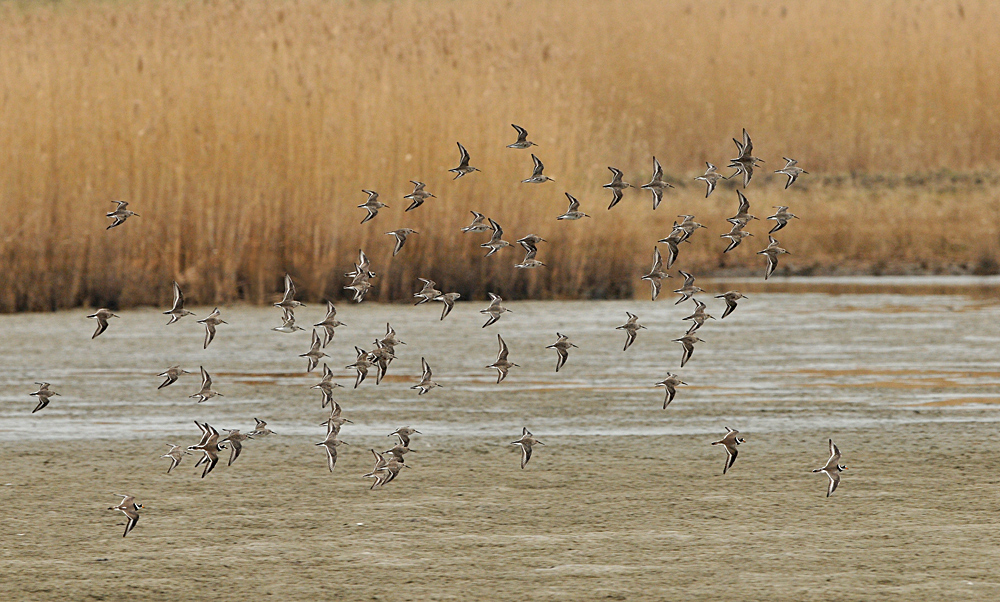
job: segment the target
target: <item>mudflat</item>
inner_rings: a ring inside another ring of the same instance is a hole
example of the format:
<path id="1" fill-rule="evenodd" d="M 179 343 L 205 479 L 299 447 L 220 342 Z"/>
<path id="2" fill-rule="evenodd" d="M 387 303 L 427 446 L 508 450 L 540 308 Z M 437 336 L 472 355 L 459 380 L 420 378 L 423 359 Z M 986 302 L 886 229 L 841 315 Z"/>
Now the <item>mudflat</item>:
<path id="1" fill-rule="evenodd" d="M 372 491 L 361 477 L 372 465 L 369 448 L 388 449 L 391 438 L 354 436 L 346 425 L 335 473 L 329 473 L 318 437 L 279 434 L 248 442 L 237 462 L 227 467 L 228 450 L 214 471 L 202 480 L 191 455 L 168 476 L 163 439 L 5 442 L 0 445 L 0 521 L 4 532 L 0 555 L 0 598 L 7 600 L 96 599 L 174 600 L 253 596 L 287 600 L 647 600 L 713 598 L 772 600 L 982 600 L 1000 597 L 1000 531 L 997 527 L 999 461 L 994 451 L 995 425 L 985 422 L 948 421 L 838 429 L 834 436 L 848 466 L 838 490 L 827 499 L 825 475 L 808 472 L 827 461 L 827 430 L 749 433 L 731 472 L 721 475 L 725 454 L 710 435 L 544 437 L 524 471 L 512 436 L 461 437 L 415 436 L 404 472 L 392 483 Z M 111 492 L 132 493 L 146 506 L 135 529 L 123 540 L 122 514 L 105 509 L 118 501 Z"/>

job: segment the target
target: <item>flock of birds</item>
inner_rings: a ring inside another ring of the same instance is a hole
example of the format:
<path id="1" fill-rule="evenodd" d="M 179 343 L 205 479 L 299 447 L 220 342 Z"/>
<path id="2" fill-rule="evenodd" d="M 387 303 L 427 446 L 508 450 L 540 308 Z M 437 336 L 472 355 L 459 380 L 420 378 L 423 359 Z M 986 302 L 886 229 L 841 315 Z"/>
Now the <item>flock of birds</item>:
<path id="1" fill-rule="evenodd" d="M 208 423 L 195 421 L 202 434 L 197 444 L 186 446 L 169 444 L 171 450 L 161 457 L 169 460 L 168 474 L 188 455 L 201 454 L 195 466 L 204 465 L 201 478 L 212 472 L 219 460 L 219 452 L 230 448 L 229 467 L 238 459 L 245 441 L 273 434 L 265 422 L 256 418 L 253 430 L 225 429 L 226 437 Z M 681 247 L 702 225 L 691 215 L 681 215 L 669 235 L 657 242 L 667 246 L 666 262 L 658 246 L 654 246 L 652 269 L 641 278 L 651 284 L 651 299 L 656 300 Z M 388 323 L 385 336 L 374 341 L 371 351 L 356 346 L 357 360 L 346 367 L 356 371 L 354 389 L 360 385 L 374 368 L 376 384 L 381 382 L 402 342 Z M 322 407 L 331 406 L 324 439 L 316 444 L 326 452 L 328 469 L 333 473 L 337 460 L 341 427 L 352 422 L 342 416 L 342 408 L 333 396 L 338 385 L 327 363 L 323 364 L 323 380 L 311 388 L 322 391 Z M 404 468 L 411 437 L 421 432 L 407 426 L 390 433 L 399 443 L 382 452 L 370 449 L 375 466 L 362 477 L 373 479 L 371 489 L 391 483 Z M 696 335 L 708 319 L 715 319 L 696 295 L 702 292 L 693 275 L 679 269 L 684 284 L 672 292 L 680 295 L 674 305 L 690 300 L 695 304 L 686 333 L 673 341 L 682 345 L 681 368 L 691 359 L 696 343 L 705 342 Z M 716 166 L 708 162 L 706 172 L 695 179 L 706 183 L 706 198 L 713 193 L 719 180 L 742 176 L 744 190 L 763 160 L 753 155 L 753 142 L 744 128 L 742 141 L 734 138 L 739 155 L 727 165 L 736 171 L 727 177 L 719 173 Z M 610 211 L 620 202 L 629 187 L 650 191 L 654 210 L 660 205 L 665 191 L 673 186 L 664 179 L 662 165 L 653 157 L 653 175 L 648 183 L 637 187 L 624 181 L 623 172 L 611 166 L 612 181 L 602 187 L 611 191 Z M 306 357 L 308 373 L 317 368 L 340 323 L 334 303 L 328 301 L 325 319 L 313 325 L 310 349 L 299 357 Z M 776 222 L 768 233 L 769 245 L 757 253 L 766 257 L 765 281 L 775 272 L 779 256 L 788 253 L 773 236 L 798 217 L 780 205 L 768 219 Z M 720 236 L 730 241 L 723 253 L 730 252 L 753 234 L 744 229 L 757 218 L 750 213 L 750 203 L 739 189 L 737 214 L 727 219 L 732 228 Z M 482 244 L 488 258 L 512 243 L 503 240 L 503 228 L 493 219 L 473 210 L 473 220 L 463 233 L 491 232 L 490 240 Z M 304 305 L 295 299 L 296 291 L 292 278 L 285 274 L 283 299 L 273 305 L 282 310 L 282 324 L 272 330 L 286 334 L 306 330 L 296 324 L 295 309 Z M 352 271 L 345 274 L 355 302 L 362 302 L 376 274 L 362 249 Z M 460 293 L 440 291 L 433 280 L 421 278 L 422 288 L 413 295 L 419 304 L 442 302 L 441 321 L 450 314 Z M 830 457 L 825 465 L 812 471 L 828 476 L 827 498 L 837 489 L 843 469 L 840 450 L 829 440 Z M 526 252 L 516 269 L 534 269 L 547 265 L 536 258 L 541 237 L 530 233 L 516 241 Z M 727 473 L 738 457 L 738 446 L 746 441 L 739 432 L 726 426 L 726 435 L 711 445 L 722 445 L 727 454 L 722 474 Z M 119 504 L 108 509 L 122 511 L 127 518 L 123 538 L 137 525 L 141 506 L 132 495 L 116 494 L 123 498 Z M 486 367 L 496 370 L 498 385 L 517 364 L 509 360 L 509 348 L 499 333 L 497 360 Z M 529 463 L 534 445 L 544 445 L 525 426 L 519 439 L 510 443 L 521 449 L 521 469 Z M 489 317 L 482 327 L 490 327 L 511 311 L 502 305 L 503 299 L 490 291 L 490 305 L 479 312 Z M 168 326 L 193 313 L 184 308 L 184 296 L 178 283 L 173 282 L 173 306 L 163 314 L 170 316 Z M 566 334 L 558 333 L 556 342 L 546 347 L 557 352 L 556 373 L 564 366 L 574 345 Z M 205 326 L 204 349 L 213 342 L 218 326 L 227 324 L 217 307 L 209 316 L 197 321 Z M 189 397 L 202 403 L 222 394 L 214 390 L 211 374 L 201 366 L 201 388 Z M 413 180 L 414 190 L 403 198 L 411 202 L 405 211 L 410 212 L 436 196 L 427 191 L 424 183 Z M 357 207 L 367 210 L 362 225 L 376 218 L 385 205 L 374 190 L 364 190 L 368 200 Z M 628 322 L 616 328 L 626 333 L 623 351 L 627 351 L 643 327 L 637 315 L 627 311 Z M 437 387 L 430 364 L 421 357 L 422 375 L 413 389 L 423 396 Z M 478 171 L 464 146 L 459 142 L 460 164 L 449 171 L 458 179 Z M 665 388 L 663 410 L 674 400 L 678 386 L 688 384 L 670 372 L 657 386 Z M 108 229 L 119 227 L 135 214 L 124 201 L 115 201 L 117 208 L 106 216 L 114 220 Z M 86 316 L 98 322 L 92 339 L 107 331 L 111 319 L 120 317 L 107 308 Z M 554 180 L 544 173 L 544 163 L 532 153 L 533 171 L 522 183 L 541 184 Z M 786 165 L 775 172 L 787 176 L 786 190 L 805 172 L 793 159 L 785 157 Z M 734 289 L 717 296 L 727 304 L 720 320 L 729 316 L 746 296 Z M 579 201 L 566 191 L 569 206 L 557 220 L 576 220 L 591 217 L 581 211 Z M 32 414 L 44 409 L 57 394 L 43 381 L 33 394 L 39 400 Z M 165 379 L 157 389 L 173 385 L 186 371 L 175 365 L 157 375 Z M 395 238 L 394 256 L 401 252 L 413 229 L 403 228 L 385 233 Z M 525 129 L 513 124 L 518 139 L 507 148 L 526 149 L 535 146 Z"/>

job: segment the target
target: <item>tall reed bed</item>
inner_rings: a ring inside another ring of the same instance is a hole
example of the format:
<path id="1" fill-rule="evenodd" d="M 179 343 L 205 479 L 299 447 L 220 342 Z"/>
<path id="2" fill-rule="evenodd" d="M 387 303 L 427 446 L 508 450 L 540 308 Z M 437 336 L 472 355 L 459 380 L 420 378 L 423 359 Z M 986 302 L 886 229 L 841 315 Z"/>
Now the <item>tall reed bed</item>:
<path id="1" fill-rule="evenodd" d="M 735 151 L 730 139 L 747 127 L 769 171 L 782 166 L 781 155 L 797 157 L 812 174 L 788 191 L 759 175 L 747 191 L 758 215 L 780 203 L 805 218 L 783 232 L 782 243 L 796 254 L 785 263 L 798 269 L 908 265 L 991 264 L 998 247 L 997 182 L 937 176 L 932 185 L 842 184 L 827 174 L 990 170 L 1000 165 L 1000 37 L 1000 6 L 993 2 L 840 2 L 834 11 L 822 3 L 670 2 L 440 1 L 362 2 L 213 0 L 104 2 L 85 1 L 54 4 L 4 2 L 0 11 L 0 311 L 167 302 L 175 278 L 195 303 L 269 300 L 288 270 L 308 299 L 337 298 L 358 248 L 365 248 L 380 274 L 370 297 L 384 300 L 407 298 L 421 275 L 467 295 L 558 297 L 630 295 L 676 213 L 693 213 L 711 228 L 685 247 L 679 267 L 708 271 L 761 264 L 752 251 L 766 243 L 764 228 L 730 256 L 721 257 L 723 218 L 736 211 L 731 183 L 707 200 L 690 179 L 709 161 L 722 165 Z M 548 239 L 538 255 L 549 267 L 526 273 L 513 269 L 521 254 L 510 249 L 483 260 L 479 236 L 459 234 L 474 208 L 501 222 L 510 241 L 532 231 Z M 608 165 L 618 166 L 636 184 L 648 179 L 654 154 L 678 186 L 655 214 L 646 195 L 631 191 L 615 210 L 606 212 Z M 526 126 L 556 184 L 520 185 L 531 169 L 530 153 L 504 148 L 514 139 L 511 122 Z M 446 170 L 457 163 L 456 141 L 463 141 L 482 172 L 453 182 Z M 391 207 L 361 227 L 363 187 L 378 190 Z M 438 198 L 403 214 L 409 179 L 422 180 Z M 112 198 L 128 200 L 141 216 L 105 232 Z M 565 208 L 564 190 L 576 195 L 593 218 L 570 224 L 553 220 Z M 396 259 L 385 231 L 405 226 L 419 230 Z"/>

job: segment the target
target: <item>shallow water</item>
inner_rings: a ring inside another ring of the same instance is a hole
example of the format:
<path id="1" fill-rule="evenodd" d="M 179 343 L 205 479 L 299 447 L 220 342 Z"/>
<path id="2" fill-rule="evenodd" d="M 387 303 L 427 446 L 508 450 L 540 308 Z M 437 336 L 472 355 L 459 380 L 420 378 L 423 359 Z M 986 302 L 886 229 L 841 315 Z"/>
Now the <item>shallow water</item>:
<path id="1" fill-rule="evenodd" d="M 686 367 L 680 369 L 681 345 L 670 340 L 684 335 L 693 303 L 676 306 L 668 283 L 659 301 L 504 302 L 514 311 L 484 330 L 483 302 L 459 303 L 447 320 L 439 321 L 440 305 L 340 304 L 338 318 L 345 323 L 325 352 L 342 388 L 337 395 L 356 437 L 384 434 L 405 423 L 437 437 L 519 434 L 522 424 L 547 436 L 649 435 L 715 433 L 724 425 L 758 433 L 810 428 L 862 428 L 910 423 L 1000 420 L 1000 304 L 982 292 L 997 286 L 997 278 L 894 278 L 881 287 L 878 279 L 783 279 L 773 283 L 778 291 L 794 285 L 798 292 L 764 292 L 763 281 L 699 283 L 711 291 L 747 284 L 748 298 L 725 320 L 711 320 L 698 332 L 702 339 Z M 98 339 L 90 340 L 95 325 L 86 310 L 0 316 L 6 342 L 0 358 L 6 369 L 0 383 L 0 441 L 164 436 L 197 438 L 196 419 L 223 428 L 252 428 L 255 415 L 279 433 L 323 436 L 320 392 L 307 388 L 320 381 L 321 369 L 305 374 L 309 331 L 283 335 L 269 330 L 281 322 L 278 308 L 222 307 L 225 320 L 209 349 L 202 350 L 203 329 L 192 316 L 168 327 L 157 309 L 125 310 Z M 367 349 L 389 321 L 403 342 L 383 384 L 375 386 L 374 373 L 355 391 L 353 372 L 343 367 L 355 359 L 354 345 Z M 521 364 L 498 386 L 494 371 L 485 367 L 496 359 L 498 332 L 509 343 L 511 361 Z M 210 371 L 221 396 L 199 405 L 187 397 L 199 388 L 198 365 Z M 420 397 L 410 387 L 419 380 L 421 356 L 426 357 L 442 387 Z M 662 389 L 653 386 L 670 371 L 688 383 L 664 412 Z M 47 380 L 61 395 L 34 415 L 33 381 Z M 576 344 L 565 367 L 556 374 L 553 344 L 558 330 Z M 645 327 L 630 350 L 623 353 L 625 311 L 636 313 Z M 157 373 L 176 363 L 193 372 L 161 391 Z M 300 326 L 321 320 L 325 311 L 316 305 L 297 311 Z M 721 316 L 725 303 L 702 293 L 712 315 Z M 202 318 L 211 308 L 192 308 Z"/>

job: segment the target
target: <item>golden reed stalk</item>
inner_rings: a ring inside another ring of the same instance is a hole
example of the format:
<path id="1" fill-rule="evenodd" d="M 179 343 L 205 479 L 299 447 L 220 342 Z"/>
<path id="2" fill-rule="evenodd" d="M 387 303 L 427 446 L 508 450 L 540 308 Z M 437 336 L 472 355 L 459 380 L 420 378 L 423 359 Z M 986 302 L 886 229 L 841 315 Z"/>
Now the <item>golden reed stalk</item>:
<path id="1" fill-rule="evenodd" d="M 647 294 L 637 278 L 648 269 L 654 242 L 668 233 L 675 214 L 694 213 L 710 230 L 697 233 L 676 266 L 704 275 L 724 269 L 762 271 L 766 228 L 755 222 L 753 239 L 723 258 L 725 218 L 736 211 L 732 181 L 707 200 L 694 178 L 708 160 L 721 166 L 736 153 L 731 139 L 747 127 L 766 166 L 746 191 L 759 217 L 779 203 L 801 216 L 779 239 L 794 254 L 781 262 L 799 271 L 912 266 L 933 270 L 955 265 L 995 267 L 998 248 L 998 181 L 975 174 L 1000 166 L 1000 37 L 1000 3 L 988 2 L 868 1 L 756 3 L 714 0 L 691 2 L 404 1 L 400 2 L 252 1 L 225 0 L 104 2 L 84 0 L 60 4 L 0 3 L 0 266 L 0 311 L 167 303 L 172 279 L 182 283 L 192 303 L 271 300 L 286 270 L 295 276 L 303 299 L 339 298 L 357 248 L 365 248 L 378 273 L 370 299 L 408 299 L 421 275 L 468 296 L 597 297 Z M 550 266 L 526 273 L 513 269 L 522 252 L 508 249 L 485 261 L 478 246 L 487 236 L 459 234 L 472 209 L 494 216 L 505 228 L 508 241 L 533 231 L 548 239 L 538 256 Z M 606 165 L 618 166 L 637 185 L 647 180 L 655 154 L 677 187 L 654 215 L 648 193 L 631 192 L 609 213 Z M 515 138 L 509 122 L 527 127 L 555 184 L 520 185 L 531 169 L 530 153 L 503 148 Z M 781 155 L 794 156 L 811 173 L 786 192 L 769 172 L 782 166 Z M 481 172 L 453 182 L 446 170 L 457 163 L 456 141 L 464 142 Z M 361 227 L 363 188 L 377 189 L 391 208 Z M 404 215 L 409 179 L 423 180 L 438 198 Z M 112 199 L 126 199 L 141 216 L 105 232 Z M 592 220 L 555 222 L 565 207 L 564 190 L 575 194 Z M 385 231 L 406 226 L 419 230 L 396 259 Z M 936 174 L 922 179 L 843 177 L 842 174 Z"/>

